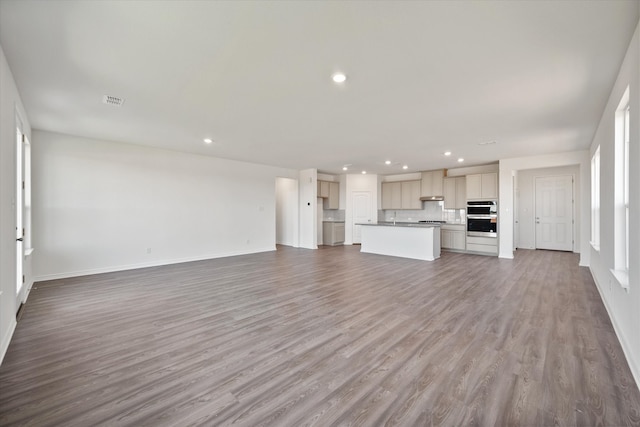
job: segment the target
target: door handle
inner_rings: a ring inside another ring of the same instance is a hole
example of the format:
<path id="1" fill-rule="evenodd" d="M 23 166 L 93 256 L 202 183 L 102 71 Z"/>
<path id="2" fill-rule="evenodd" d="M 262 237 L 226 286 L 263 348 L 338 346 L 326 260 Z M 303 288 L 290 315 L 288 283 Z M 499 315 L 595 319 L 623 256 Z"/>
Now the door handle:
<path id="1" fill-rule="evenodd" d="M 21 237 L 22 238 L 17 238 L 16 241 L 23 242 L 23 238 Z"/>

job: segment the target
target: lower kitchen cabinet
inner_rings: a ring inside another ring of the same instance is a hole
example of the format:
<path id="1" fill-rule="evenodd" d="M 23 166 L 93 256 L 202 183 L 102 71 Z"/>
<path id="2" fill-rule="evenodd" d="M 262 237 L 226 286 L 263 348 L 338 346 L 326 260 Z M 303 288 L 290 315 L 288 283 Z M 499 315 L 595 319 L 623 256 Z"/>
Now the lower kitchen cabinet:
<path id="1" fill-rule="evenodd" d="M 344 243 L 345 237 L 345 222 L 336 222 L 332 221 L 330 222 L 323 222 L 323 244 L 332 246 L 336 245 L 340 245 Z"/>
<path id="2" fill-rule="evenodd" d="M 467 251 L 472 252 L 481 253 L 491 255 L 498 255 L 498 248 L 497 243 L 498 239 L 494 237 L 480 237 L 466 236 L 466 246 Z"/>
<path id="3" fill-rule="evenodd" d="M 464 225 L 443 225 L 441 228 L 441 245 L 442 249 L 460 250 L 463 251 L 466 249 L 466 233 Z"/>

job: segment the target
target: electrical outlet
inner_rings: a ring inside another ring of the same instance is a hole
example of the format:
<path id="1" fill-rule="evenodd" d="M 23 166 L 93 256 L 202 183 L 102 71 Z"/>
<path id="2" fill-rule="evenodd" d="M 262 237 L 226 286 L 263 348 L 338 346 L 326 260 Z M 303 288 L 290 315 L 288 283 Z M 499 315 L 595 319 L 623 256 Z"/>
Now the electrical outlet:
<path id="1" fill-rule="evenodd" d="M 250 244 L 250 240 L 248 238 L 246 241 L 246 244 Z"/>
<path id="2" fill-rule="evenodd" d="M 147 254 L 151 254 L 152 249 L 149 247 L 147 249 L 146 247 L 146 252 Z"/>

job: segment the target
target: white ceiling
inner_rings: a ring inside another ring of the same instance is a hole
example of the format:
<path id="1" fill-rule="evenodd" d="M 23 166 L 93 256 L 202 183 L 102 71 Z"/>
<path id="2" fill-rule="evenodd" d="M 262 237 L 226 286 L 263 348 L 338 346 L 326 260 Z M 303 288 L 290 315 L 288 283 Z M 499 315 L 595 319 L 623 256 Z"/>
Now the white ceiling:
<path id="1" fill-rule="evenodd" d="M 456 157 L 465 157 L 464 166 L 483 164 L 505 158 L 584 149 L 588 148 L 639 17 L 639 1 L 292 1 L 35 1 L 0 0 L 0 40 L 19 88 L 33 128 L 109 140 L 127 142 L 298 169 L 315 167 L 329 173 L 341 173 L 343 164 L 352 164 L 351 171 L 367 170 L 374 173 L 401 173 L 400 164 L 410 165 L 407 172 L 457 166 Z M 102 104 L 103 94 L 126 98 L 122 108 Z M 339 70 L 347 73 L 348 81 L 340 87 L 331 81 L 331 74 Z M 217 142 L 205 146 L 204 137 L 211 137 Z M 441 155 L 446 149 L 454 152 L 450 159 Z"/>

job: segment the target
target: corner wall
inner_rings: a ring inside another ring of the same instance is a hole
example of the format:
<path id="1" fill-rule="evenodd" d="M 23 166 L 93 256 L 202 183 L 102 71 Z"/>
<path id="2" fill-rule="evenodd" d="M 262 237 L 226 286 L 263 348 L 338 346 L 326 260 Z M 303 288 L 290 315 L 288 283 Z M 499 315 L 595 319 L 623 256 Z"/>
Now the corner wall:
<path id="1" fill-rule="evenodd" d="M 24 132 L 31 140 L 31 132 L 28 120 L 14 79 L 1 46 L 0 47 L 0 197 L 1 201 L 0 206 L 0 364 L 4 356 L 16 325 L 17 298 L 16 291 L 16 214 L 15 203 L 16 181 L 16 113 L 20 115 Z M 25 263 L 25 287 L 29 287 L 32 282 L 29 263 Z"/>
<path id="2" fill-rule="evenodd" d="M 275 177 L 297 177 L 297 171 L 132 145 L 34 130 L 32 144 L 33 196 L 33 244 L 35 248 L 34 271 L 37 280 L 57 278 L 274 250 L 276 235 Z"/>
<path id="3" fill-rule="evenodd" d="M 589 151 L 589 159 L 600 145 L 601 178 L 600 187 L 600 249 L 596 250 L 587 243 L 591 258 L 590 269 L 600 292 L 637 383 L 640 388 L 640 220 L 640 167 L 640 89 L 640 35 L 637 27 L 614 85 Z M 614 147 L 614 123 L 615 111 L 628 85 L 630 89 L 630 141 L 629 154 L 630 174 L 629 178 L 630 186 L 629 215 L 630 219 L 630 263 L 628 292 L 619 284 L 611 272 L 614 267 L 614 212 L 615 208 L 614 195 L 615 156 Z"/>
<path id="4" fill-rule="evenodd" d="M 317 211 L 317 169 L 307 169 L 299 171 L 299 247 L 309 249 L 317 249 L 317 222 L 318 218 Z"/>

